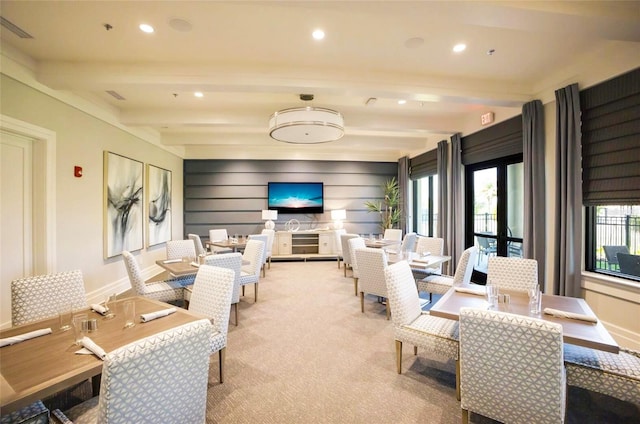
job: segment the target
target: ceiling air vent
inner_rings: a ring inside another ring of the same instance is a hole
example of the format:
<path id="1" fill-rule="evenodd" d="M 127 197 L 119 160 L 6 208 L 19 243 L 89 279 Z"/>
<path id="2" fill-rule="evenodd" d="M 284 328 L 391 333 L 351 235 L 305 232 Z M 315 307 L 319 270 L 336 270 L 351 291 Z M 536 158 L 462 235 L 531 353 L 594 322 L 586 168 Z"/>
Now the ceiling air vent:
<path id="1" fill-rule="evenodd" d="M 125 98 L 115 91 L 113 90 L 107 90 L 106 93 L 107 93 L 113 97 L 119 100 L 126 100 Z"/>
<path id="2" fill-rule="evenodd" d="M 19 37 L 25 39 L 33 39 L 34 37 L 13 23 L 5 18 L 1 16 L 0 17 L 0 25 L 13 33 Z"/>

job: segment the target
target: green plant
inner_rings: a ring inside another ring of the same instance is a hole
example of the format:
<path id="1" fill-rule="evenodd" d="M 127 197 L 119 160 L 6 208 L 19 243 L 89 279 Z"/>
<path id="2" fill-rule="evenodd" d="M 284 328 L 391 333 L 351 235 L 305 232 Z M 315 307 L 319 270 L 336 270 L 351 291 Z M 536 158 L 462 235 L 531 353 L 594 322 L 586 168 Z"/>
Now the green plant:
<path id="1" fill-rule="evenodd" d="M 365 204 L 368 212 L 376 212 L 380 214 L 380 226 L 382 230 L 389 228 L 393 228 L 400 222 L 402 214 L 400 206 L 400 191 L 398 183 L 395 176 L 381 185 L 384 196 L 383 201 L 366 201 Z"/>

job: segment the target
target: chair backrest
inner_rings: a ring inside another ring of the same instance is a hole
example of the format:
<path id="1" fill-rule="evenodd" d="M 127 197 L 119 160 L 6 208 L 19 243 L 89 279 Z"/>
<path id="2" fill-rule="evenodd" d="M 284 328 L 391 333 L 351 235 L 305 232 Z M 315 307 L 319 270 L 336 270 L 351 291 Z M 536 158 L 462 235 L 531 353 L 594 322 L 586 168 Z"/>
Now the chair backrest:
<path id="1" fill-rule="evenodd" d="M 343 260 L 344 264 L 351 264 L 352 262 L 349 247 L 349 240 L 360 236 L 357 234 L 346 233 L 340 235 Z"/>
<path id="2" fill-rule="evenodd" d="M 143 296 L 147 293 L 146 285 L 138 264 L 135 258 L 131 253 L 127 251 L 123 251 L 122 254 L 123 259 L 129 278 L 132 287 L 136 295 Z"/>
<path id="3" fill-rule="evenodd" d="M 348 246 L 349 256 L 351 260 L 350 262 L 352 269 L 353 274 L 353 278 L 359 278 L 359 274 L 357 262 L 357 259 L 354 252 L 358 249 L 365 248 L 366 244 L 364 239 L 360 237 L 356 237 L 348 239 Z"/>
<path id="4" fill-rule="evenodd" d="M 210 230 L 209 231 L 209 240 L 212 241 L 223 241 L 228 239 L 227 229 L 212 229 Z"/>
<path id="5" fill-rule="evenodd" d="M 563 358 L 563 337 L 561 325 L 530 317 L 483 309 L 460 308 L 460 358 L 461 408 L 503 422 L 563 423 L 565 414 L 566 386 Z"/>
<path id="6" fill-rule="evenodd" d="M 242 255 L 242 260 L 250 262 L 246 265 L 242 265 L 242 272 L 254 276 L 255 278 L 259 278 L 261 268 L 263 263 L 262 261 L 265 243 L 261 240 L 255 239 L 249 239 Z"/>
<path id="7" fill-rule="evenodd" d="M 356 260 L 358 271 L 358 291 L 367 294 L 383 297 L 387 297 L 387 291 L 384 271 L 387 266 L 387 258 L 384 249 L 366 248 L 359 248 L 355 250 Z"/>
<path id="8" fill-rule="evenodd" d="M 636 255 L 621 253 L 617 253 L 617 258 L 619 263 L 620 271 L 621 272 L 628 275 L 640 276 L 640 255 Z"/>
<path id="9" fill-rule="evenodd" d="M 416 252 L 420 255 L 427 253 L 427 252 L 434 255 L 443 255 L 444 243 L 444 239 L 435 237 L 418 237 L 416 247 Z M 442 272 L 442 264 L 438 268 L 430 268 L 430 271 L 434 273 L 441 274 Z"/>
<path id="10" fill-rule="evenodd" d="M 213 329 L 223 335 L 222 346 L 216 346 L 215 352 L 225 346 L 227 337 L 230 309 L 235 282 L 236 274 L 234 270 L 215 266 L 205 265 L 201 265 L 195 279 L 189 304 L 188 310 L 208 317 L 212 321 Z M 216 256 L 225 256 L 223 255 L 213 255 Z"/>
<path id="11" fill-rule="evenodd" d="M 415 251 L 416 246 L 417 234 L 414 232 L 408 232 L 410 233 L 406 233 L 403 239 L 401 246 L 401 250 L 403 251 L 407 251 L 411 252 Z"/>
<path id="12" fill-rule="evenodd" d="M 193 241 L 197 256 L 203 255 L 206 253 L 200 237 L 199 235 L 195 234 L 188 234 L 188 238 Z"/>
<path id="13" fill-rule="evenodd" d="M 61 308 L 81 309 L 88 306 L 81 270 L 74 270 L 65 272 L 21 278 L 11 281 L 12 325 L 20 325 L 56 316 Z"/>
<path id="14" fill-rule="evenodd" d="M 385 229 L 383 237 L 386 240 L 394 240 L 400 242 L 402 241 L 402 230 L 400 229 Z"/>
<path id="15" fill-rule="evenodd" d="M 179 259 L 187 257 L 193 260 L 196 258 L 196 250 L 193 241 L 189 239 L 184 240 L 171 240 L 166 242 L 166 253 L 167 259 Z"/>
<path id="16" fill-rule="evenodd" d="M 487 284 L 491 283 L 505 289 L 525 292 L 529 289 L 538 285 L 538 272 L 537 261 L 533 259 L 529 259 L 513 257 L 505 257 L 493 256 L 488 258 L 487 279 Z"/>
<path id="17" fill-rule="evenodd" d="M 346 231 L 343 227 L 342 229 L 338 229 L 334 230 L 335 240 L 335 245 L 334 250 L 339 257 L 341 257 L 343 252 L 342 244 L 341 235 L 346 234 L 347 234 Z"/>
<path id="18" fill-rule="evenodd" d="M 263 242 L 264 244 L 263 252 L 262 257 L 262 264 L 265 264 L 267 260 L 268 256 L 267 255 L 268 250 L 269 236 L 266 234 L 250 234 L 248 238 L 250 240 L 258 240 Z"/>
<path id="19" fill-rule="evenodd" d="M 419 297 L 415 281 L 412 271 L 407 261 L 401 261 L 385 267 L 384 274 L 388 300 L 394 327 L 399 328 L 412 322 L 422 314 Z"/>
<path id="20" fill-rule="evenodd" d="M 266 228 L 261 231 L 261 234 L 269 236 L 268 237 L 268 241 L 266 245 L 266 257 L 268 258 L 272 256 L 273 246 L 274 241 L 275 237 L 275 231 L 272 229 L 266 229 Z"/>
<path id="21" fill-rule="evenodd" d="M 119 422 L 126 423 L 160 422 L 204 423 L 206 418 L 207 389 L 212 328 L 209 320 L 201 319 L 139 340 L 108 353 L 104 361 L 101 382 L 97 423 Z"/>
<path id="22" fill-rule="evenodd" d="M 231 303 L 235 303 L 239 302 L 240 294 L 240 278 L 242 263 L 242 254 L 238 252 L 223 254 L 215 255 L 210 255 L 205 257 L 205 265 L 214 266 L 233 270 L 235 274 L 235 280 L 233 293 Z"/>
<path id="23" fill-rule="evenodd" d="M 608 245 L 603 247 L 608 264 L 611 265 L 619 264 L 617 253 L 630 254 L 628 247 L 625 245 Z"/>
<path id="24" fill-rule="evenodd" d="M 459 259 L 456 270 L 454 274 L 454 279 L 453 284 L 456 285 L 466 284 L 470 283 L 476 259 L 477 253 L 477 246 L 472 246 L 464 250 Z"/>

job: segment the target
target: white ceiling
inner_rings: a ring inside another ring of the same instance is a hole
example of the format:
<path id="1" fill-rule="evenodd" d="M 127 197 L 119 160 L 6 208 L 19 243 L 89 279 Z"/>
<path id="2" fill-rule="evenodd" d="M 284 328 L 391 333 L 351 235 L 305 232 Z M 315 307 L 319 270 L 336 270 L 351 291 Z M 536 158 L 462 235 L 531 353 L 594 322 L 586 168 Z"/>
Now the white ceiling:
<path id="1" fill-rule="evenodd" d="M 612 75 L 593 70 L 612 67 L 599 57 L 614 57 L 621 68 L 640 67 L 640 1 L 291 1 L 1 1 L 0 15 L 35 37 L 22 40 L 3 26 L 0 33 L 3 51 L 23 52 L 31 59 L 37 81 L 56 90 L 68 91 L 110 109 L 124 126 L 141 128 L 185 158 L 307 158 L 342 159 L 391 160 L 429 150 L 455 132 L 477 131 L 481 114 L 492 110 L 499 119 L 519 114 L 523 103 L 539 97 L 548 102 L 555 89 L 578 80 L 591 82 Z M 301 92 L 316 95 L 311 105 L 336 109 L 344 115 L 346 135 L 339 141 L 311 146 L 280 143 L 268 138 L 269 115 L 280 109 L 310 105 L 299 99 Z M 144 22 L 155 26 L 155 34 L 143 34 L 137 26 Z M 322 27 L 327 37 L 319 42 L 312 39 L 311 31 Z M 175 30 L 174 18 L 190 23 L 190 31 Z M 456 55 L 451 49 L 458 41 L 468 44 L 465 52 Z M 105 93 L 111 89 L 126 99 L 120 101 Z M 413 37 L 424 40 L 415 47 L 407 47 Z M 371 96 L 377 100 L 371 107 L 364 104 Z M 204 98 L 194 98 L 194 91 L 204 92 Z"/>

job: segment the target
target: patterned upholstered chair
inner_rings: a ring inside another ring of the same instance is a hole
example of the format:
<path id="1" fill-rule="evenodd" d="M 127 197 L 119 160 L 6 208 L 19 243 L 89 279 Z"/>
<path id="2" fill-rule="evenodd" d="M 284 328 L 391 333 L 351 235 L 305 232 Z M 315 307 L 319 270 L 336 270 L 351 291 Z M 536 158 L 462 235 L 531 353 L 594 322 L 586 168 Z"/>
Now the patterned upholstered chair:
<path id="1" fill-rule="evenodd" d="M 266 229 L 266 228 L 261 231 L 261 234 L 269 236 L 268 237 L 268 239 L 266 247 L 266 255 L 268 267 L 269 270 L 270 268 L 271 263 L 273 248 L 273 246 L 275 238 L 275 231 L 272 229 Z"/>
<path id="2" fill-rule="evenodd" d="M 56 316 L 62 306 L 80 309 L 88 307 L 82 274 L 80 270 L 61 272 L 53 274 L 35 276 L 12 280 L 11 286 L 12 326 L 20 325 Z"/>
<path id="3" fill-rule="evenodd" d="M 193 283 L 193 276 L 171 279 L 150 284 L 145 283 L 138 264 L 134 256 L 129 251 L 123 251 L 122 256 L 129 278 L 132 287 L 136 295 L 146 297 L 164 302 L 184 302 L 184 286 L 189 285 Z"/>
<path id="4" fill-rule="evenodd" d="M 352 267 L 352 262 L 349 247 L 349 239 L 360 237 L 356 234 L 345 233 L 345 234 L 340 235 L 342 254 L 343 263 L 344 269 L 344 277 L 347 277 L 347 269 Z"/>
<path id="5" fill-rule="evenodd" d="M 388 266 L 385 270 L 385 279 L 388 296 L 388 305 L 391 309 L 395 340 L 397 373 L 400 374 L 402 369 L 402 343 L 411 343 L 414 347 L 414 354 L 417 354 L 417 348 L 420 347 L 442 356 L 456 360 L 456 393 L 459 400 L 460 393 L 459 389 L 458 332 L 459 325 L 457 321 L 432 316 L 427 312 L 421 310 L 419 297 L 409 264 L 405 260 Z"/>
<path id="6" fill-rule="evenodd" d="M 436 275 L 429 276 L 417 282 L 418 291 L 423 292 L 428 292 L 430 295 L 430 300 L 432 300 L 432 294 L 445 294 L 453 285 L 469 284 L 473 272 L 477 251 L 477 247 L 473 246 L 463 251 L 460 257 L 454 276 Z"/>
<path id="7" fill-rule="evenodd" d="M 208 378 L 212 328 L 208 319 L 201 319 L 142 339 L 108 353 L 104 361 L 99 395 L 72 408 L 63 414 L 76 424 L 97 423 L 205 423 Z"/>
<path id="8" fill-rule="evenodd" d="M 198 256 L 203 256 L 207 253 L 202 243 L 200 236 L 196 234 L 188 234 L 188 239 L 192 240 L 193 241 L 197 257 Z"/>
<path id="9" fill-rule="evenodd" d="M 211 341 L 211 353 L 218 352 L 219 360 L 219 377 L 221 384 L 224 380 L 224 365 L 230 309 L 235 284 L 236 274 L 234 270 L 206 265 L 200 265 L 192 292 L 188 310 L 208 317 L 211 321 L 213 326 L 213 335 Z M 225 255 L 213 255 L 217 256 L 227 256 Z"/>
<path id="10" fill-rule="evenodd" d="M 196 254 L 196 249 L 192 240 L 188 239 L 184 240 L 171 240 L 166 242 L 166 253 L 167 259 L 181 259 L 186 257 L 195 259 L 197 255 Z"/>
<path id="11" fill-rule="evenodd" d="M 228 234 L 226 229 L 213 229 L 209 231 L 209 239 L 211 242 L 216 241 L 224 241 L 228 239 Z M 233 251 L 231 248 L 221 247 L 210 245 L 211 253 L 217 254 L 222 253 L 229 253 Z"/>
<path id="12" fill-rule="evenodd" d="M 563 337 L 561 325 L 530 317 L 482 309 L 460 308 L 460 373 L 462 421 L 468 423 L 470 411 L 506 423 L 563 423 L 565 418 L 566 388 L 565 371 L 563 361 Z"/>
<path id="13" fill-rule="evenodd" d="M 246 261 L 247 265 L 242 265 L 240 280 L 240 285 L 242 288 L 242 294 L 244 297 L 244 287 L 249 284 L 254 284 L 254 291 L 255 303 L 258 299 L 258 286 L 263 258 L 263 252 L 265 248 L 263 241 L 254 239 L 255 240 L 248 240 L 242 256 L 243 262 Z"/>
<path id="14" fill-rule="evenodd" d="M 400 229 L 385 229 L 383 237 L 386 240 L 391 240 L 398 241 L 398 243 L 401 243 L 402 239 L 402 230 Z"/>
<path id="15" fill-rule="evenodd" d="M 342 228 L 343 229 L 338 229 L 334 230 L 335 239 L 334 244 L 335 244 L 334 249 L 335 253 L 336 253 L 338 269 L 340 269 L 341 265 L 341 262 L 343 258 L 342 255 L 343 250 L 342 249 L 341 235 L 346 234 L 346 230 Z"/>
<path id="16" fill-rule="evenodd" d="M 426 237 L 418 237 L 416 244 L 416 253 L 423 256 L 426 252 L 435 255 L 443 255 L 444 245 L 444 238 Z M 428 276 L 442 274 L 442 265 L 440 265 L 436 268 L 414 269 L 413 270 L 414 279 L 419 280 Z"/>
<path id="17" fill-rule="evenodd" d="M 387 298 L 387 292 L 384 271 L 387 266 L 387 259 L 385 251 L 382 249 L 366 248 L 359 248 L 355 250 L 356 260 L 358 271 L 358 287 L 360 296 L 361 312 L 364 313 L 364 298 L 365 294 L 371 294 L 383 298 Z M 390 308 L 386 307 L 386 316 L 389 320 L 390 312 Z"/>
<path id="18" fill-rule="evenodd" d="M 620 353 L 616 354 L 574 345 L 564 344 L 564 356 L 568 385 L 580 387 L 590 391 L 602 393 L 640 406 L 640 352 L 624 348 L 620 348 Z"/>
<path id="19" fill-rule="evenodd" d="M 357 259 L 354 252 L 358 249 L 364 248 L 366 247 L 365 240 L 360 237 L 349 238 L 347 243 L 352 271 L 352 275 L 354 283 L 354 291 L 356 296 L 358 296 L 358 287 L 359 271 L 357 263 Z"/>
<path id="20" fill-rule="evenodd" d="M 399 248 L 400 251 L 405 252 L 414 252 L 416 248 L 417 236 L 416 232 L 410 232 L 406 233 Z M 398 246 L 392 246 L 389 248 L 385 248 L 385 251 L 389 254 L 396 254 L 398 250 Z"/>
<path id="21" fill-rule="evenodd" d="M 525 292 L 531 287 L 535 287 L 538 283 L 538 276 L 537 261 L 533 259 L 528 259 L 513 257 L 507 257 L 493 256 L 488 259 L 487 278 L 487 283 L 491 283 L 507 290 L 521 291 Z"/>
<path id="22" fill-rule="evenodd" d="M 10 413 L 2 415 L 0 418 L 0 424 L 49 424 L 50 420 L 50 410 L 40 401 L 36 401 L 30 405 Z"/>
<path id="23" fill-rule="evenodd" d="M 268 249 L 269 237 L 267 234 L 252 234 L 247 237 L 251 240 L 256 240 L 263 241 L 264 245 L 261 262 L 261 267 L 262 277 L 266 276 L 266 269 Z"/>
<path id="24" fill-rule="evenodd" d="M 231 305 L 233 306 L 235 318 L 235 325 L 238 326 L 238 304 L 240 297 L 240 279 L 242 263 L 242 254 L 238 252 L 215 255 L 210 255 L 205 258 L 205 264 L 233 270 L 235 274 L 233 294 L 232 293 Z"/>

